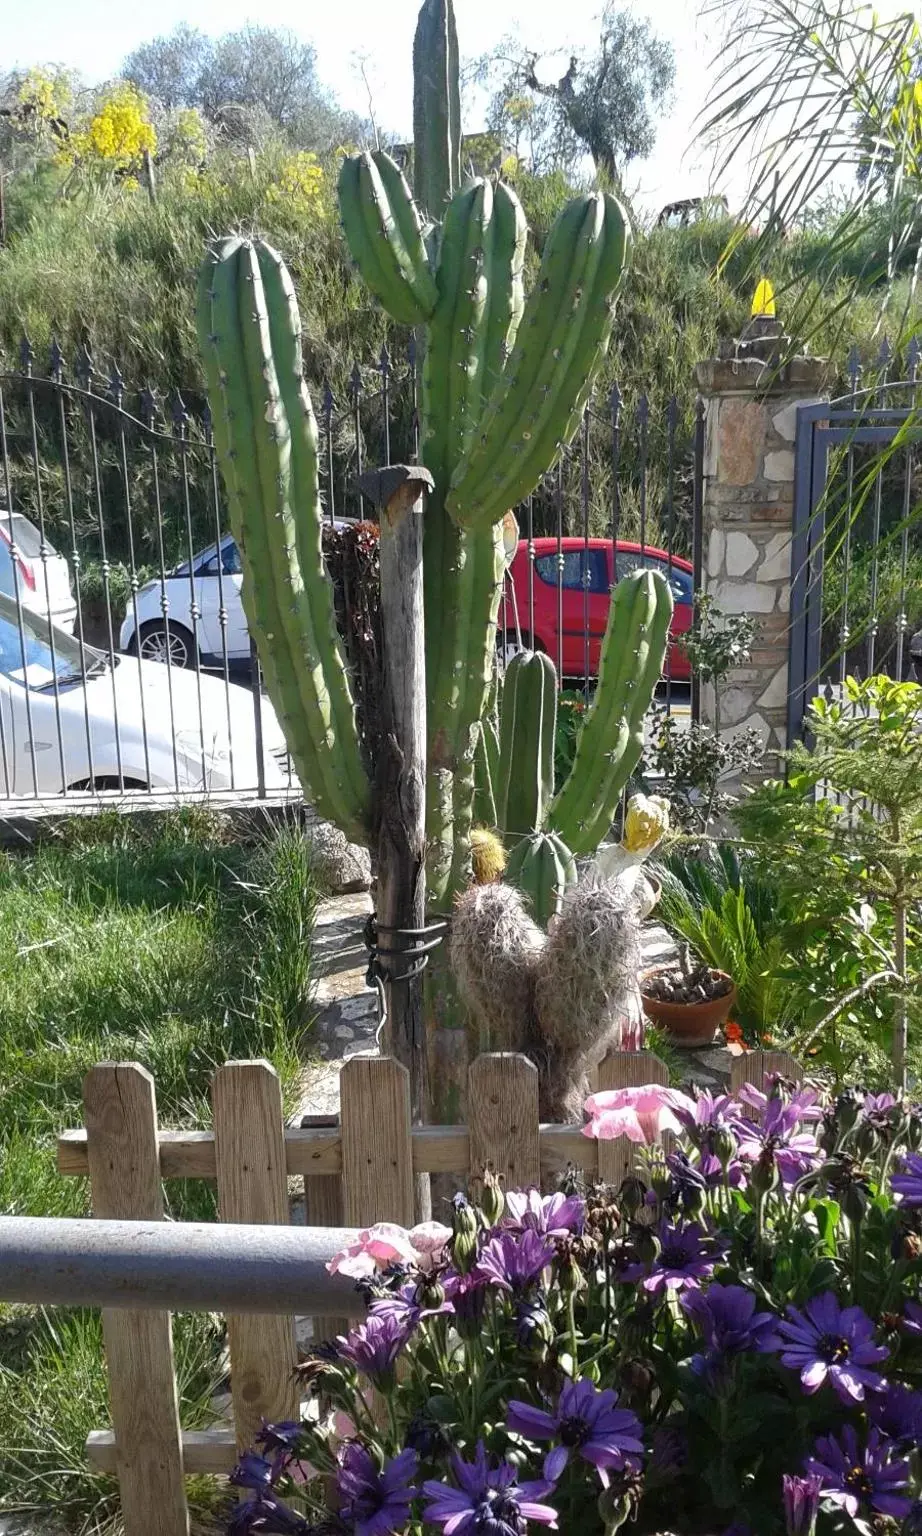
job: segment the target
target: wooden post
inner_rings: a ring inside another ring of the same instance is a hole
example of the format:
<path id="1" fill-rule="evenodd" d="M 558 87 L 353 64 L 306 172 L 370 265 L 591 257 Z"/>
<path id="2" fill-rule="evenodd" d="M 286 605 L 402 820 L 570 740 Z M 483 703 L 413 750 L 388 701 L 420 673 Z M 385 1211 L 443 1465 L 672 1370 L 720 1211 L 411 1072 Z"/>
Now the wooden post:
<path id="1" fill-rule="evenodd" d="M 150 149 L 145 149 L 142 154 L 144 177 L 150 203 L 156 206 L 157 198 L 156 171 Z"/>
<path id="2" fill-rule="evenodd" d="M 651 1084 L 668 1086 L 668 1068 L 662 1060 L 649 1053 L 642 1052 L 611 1052 L 603 1059 L 598 1070 L 598 1091 L 608 1091 L 625 1087 L 639 1087 Z M 637 1171 L 635 1144 L 622 1137 L 614 1140 L 599 1140 L 598 1145 L 599 1180 L 618 1189 L 625 1177 Z"/>
<path id="3" fill-rule="evenodd" d="M 106 1311 L 102 1315 L 117 1470 L 126 1536 L 186 1536 L 189 1526 L 169 1311 Z M 160 1173 L 155 1088 L 151 1075 L 139 1064 L 102 1063 L 91 1070 L 84 1081 L 83 1092 L 93 1212 L 96 1218 L 161 1222 L 164 1214 Z"/>
<path id="4" fill-rule="evenodd" d="M 425 859 L 426 743 L 426 689 L 423 590 L 423 513 L 433 478 L 424 467 L 395 465 L 359 477 L 359 490 L 378 508 L 382 653 L 382 742 L 376 770 L 377 870 L 376 907 L 379 956 L 387 1015 L 381 1048 L 404 1065 L 409 1073 L 412 1121 L 421 1123 L 429 1098 L 421 962 L 407 953 L 423 943 L 426 915 Z M 432 1214 L 428 1177 L 416 1178 L 416 1212 L 420 1220 Z"/>
<path id="5" fill-rule="evenodd" d="M 415 934 L 421 943 L 425 921 L 426 694 L 423 599 L 423 517 L 426 495 L 433 482 L 428 470 L 414 466 L 393 466 L 360 476 L 360 491 L 378 507 L 382 646 L 382 702 L 383 740 L 376 785 L 376 815 L 378 827 L 377 914 L 380 959 L 387 1007 L 387 1025 L 382 1042 L 383 1052 L 397 1058 L 410 1072 L 412 1116 L 419 1123 L 427 1096 L 421 978 L 417 963 L 407 959 L 403 951 L 414 946 L 414 938 L 401 938 L 398 930 Z"/>

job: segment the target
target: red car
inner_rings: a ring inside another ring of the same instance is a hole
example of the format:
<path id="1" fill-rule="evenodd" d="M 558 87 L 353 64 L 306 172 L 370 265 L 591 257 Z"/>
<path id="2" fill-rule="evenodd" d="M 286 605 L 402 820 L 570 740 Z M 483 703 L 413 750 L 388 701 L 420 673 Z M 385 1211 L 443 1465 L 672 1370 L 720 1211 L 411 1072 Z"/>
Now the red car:
<path id="1" fill-rule="evenodd" d="M 613 573 L 613 549 L 611 540 L 564 537 L 560 545 L 564 567 L 560 600 L 562 615 L 560 643 L 558 637 L 558 543 L 556 537 L 534 538 L 534 647 L 547 653 L 567 678 L 584 676 L 586 596 L 588 596 L 589 673 L 595 676 L 610 606 L 610 593 L 616 581 L 642 565 L 657 570 L 670 580 L 675 603 L 667 665 L 672 680 L 687 681 L 691 675 L 688 660 L 674 642 L 692 625 L 693 567 L 689 561 L 657 548 L 624 541 L 617 542 L 617 568 Z M 527 541 L 521 539 L 508 571 L 498 621 L 498 645 L 507 651 L 517 647 L 517 630 L 526 644 L 530 643 L 529 551 Z"/>

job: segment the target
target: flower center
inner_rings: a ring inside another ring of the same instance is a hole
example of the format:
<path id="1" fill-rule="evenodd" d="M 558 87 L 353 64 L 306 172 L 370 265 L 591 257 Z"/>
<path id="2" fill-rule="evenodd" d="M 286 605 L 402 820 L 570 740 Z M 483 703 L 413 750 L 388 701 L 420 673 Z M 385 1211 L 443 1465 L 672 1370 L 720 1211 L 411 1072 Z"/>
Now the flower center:
<path id="1" fill-rule="evenodd" d="M 866 1498 L 870 1497 L 873 1491 L 872 1483 L 864 1467 L 856 1465 L 847 1470 L 844 1477 L 845 1484 L 855 1493 Z"/>
<path id="2" fill-rule="evenodd" d="M 681 1245 L 675 1244 L 671 1245 L 667 1244 L 663 1247 L 660 1258 L 660 1263 L 663 1268 L 674 1269 L 680 1269 L 685 1267 L 689 1261 L 689 1255 Z"/>
<path id="3" fill-rule="evenodd" d="M 581 1417 L 574 1415 L 562 1420 L 559 1429 L 559 1437 L 563 1445 L 569 1447 L 576 1447 L 582 1445 L 589 1437 L 590 1432 L 589 1427 Z"/>
<path id="4" fill-rule="evenodd" d="M 526 1525 L 516 1500 L 508 1490 L 489 1492 L 475 1507 L 475 1528 L 485 1536 L 524 1536 Z"/>
<path id="5" fill-rule="evenodd" d="M 818 1347 L 818 1352 L 827 1363 L 841 1363 L 849 1358 L 849 1343 L 844 1337 L 827 1334 L 821 1337 Z"/>

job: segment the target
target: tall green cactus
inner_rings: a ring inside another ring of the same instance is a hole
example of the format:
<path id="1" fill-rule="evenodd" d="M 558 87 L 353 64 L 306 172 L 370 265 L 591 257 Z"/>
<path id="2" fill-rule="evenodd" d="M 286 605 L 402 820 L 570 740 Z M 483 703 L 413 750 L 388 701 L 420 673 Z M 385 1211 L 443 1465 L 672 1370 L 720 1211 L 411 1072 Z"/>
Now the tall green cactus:
<path id="1" fill-rule="evenodd" d="M 547 240 L 535 290 L 525 304 L 522 277 L 527 229 L 513 189 L 476 176 L 462 186 L 457 41 L 452 0 L 423 0 L 414 45 L 415 98 L 414 196 L 396 163 L 379 150 L 345 159 L 338 184 L 343 225 L 353 258 L 368 286 L 396 321 L 417 328 L 422 368 L 422 458 L 435 479 L 424 528 L 428 748 L 427 825 L 430 897 L 437 907 L 467 880 L 475 794 L 475 761 L 492 670 L 503 564 L 501 519 L 513 504 L 537 485 L 577 423 L 611 336 L 613 299 L 628 255 L 627 219 L 615 199 L 599 190 L 577 197 L 563 210 Z M 232 240 L 212 251 L 200 283 L 199 328 L 213 407 L 216 443 L 245 566 L 244 603 L 301 778 L 321 809 L 355 838 L 370 835 L 370 792 L 361 759 L 350 690 L 320 552 L 315 426 L 301 371 L 299 322 L 291 282 L 279 258 L 259 241 Z M 586 722 L 594 743 L 577 761 L 594 786 L 583 795 L 565 786 L 547 812 L 550 791 L 545 774 L 539 797 L 550 828 L 577 847 L 601 824 L 616 780 L 604 731 L 618 713 L 613 707 Z M 641 666 L 635 701 L 652 690 L 653 666 L 642 640 L 632 641 L 622 667 Z M 572 832 L 585 799 L 593 831 Z M 632 715 L 625 740 L 637 735 Z"/>

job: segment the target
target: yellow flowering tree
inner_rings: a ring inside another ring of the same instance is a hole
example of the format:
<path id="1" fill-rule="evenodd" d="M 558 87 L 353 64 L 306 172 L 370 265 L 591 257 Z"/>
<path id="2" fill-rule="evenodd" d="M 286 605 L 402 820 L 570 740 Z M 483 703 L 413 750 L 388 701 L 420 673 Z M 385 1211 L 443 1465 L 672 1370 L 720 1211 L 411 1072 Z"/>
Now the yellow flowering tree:
<path id="1" fill-rule="evenodd" d="M 266 202 L 272 208 L 286 213 L 295 219 L 317 214 L 322 210 L 326 188 L 326 177 L 317 156 L 311 152 L 303 151 L 284 157 L 277 176 L 266 189 Z"/>
<path id="2" fill-rule="evenodd" d="M 102 93 L 87 123 L 72 135 L 62 157 L 75 167 L 111 175 L 128 173 L 139 168 L 145 152 L 155 153 L 157 145 L 157 134 L 149 116 L 146 98 L 129 82 L 119 82 Z"/>

